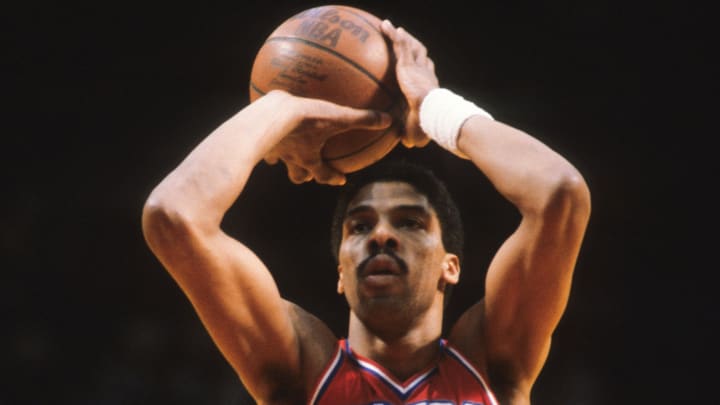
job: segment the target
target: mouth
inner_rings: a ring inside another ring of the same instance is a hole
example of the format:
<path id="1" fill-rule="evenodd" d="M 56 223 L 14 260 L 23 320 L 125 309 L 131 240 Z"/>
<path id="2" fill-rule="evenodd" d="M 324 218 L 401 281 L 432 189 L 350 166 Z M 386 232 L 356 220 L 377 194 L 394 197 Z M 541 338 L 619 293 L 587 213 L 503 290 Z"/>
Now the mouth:
<path id="1" fill-rule="evenodd" d="M 388 254 L 379 254 L 366 259 L 359 267 L 359 276 L 362 278 L 369 278 L 394 277 L 401 276 L 407 273 L 406 266 L 402 260 Z"/>

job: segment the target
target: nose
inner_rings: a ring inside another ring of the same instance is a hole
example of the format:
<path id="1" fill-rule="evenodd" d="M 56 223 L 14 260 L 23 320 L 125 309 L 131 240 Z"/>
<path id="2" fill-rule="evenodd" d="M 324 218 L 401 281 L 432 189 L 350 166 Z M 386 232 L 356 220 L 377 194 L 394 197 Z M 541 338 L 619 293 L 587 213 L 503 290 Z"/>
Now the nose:
<path id="1" fill-rule="evenodd" d="M 367 241 L 367 245 L 370 255 L 374 255 L 386 249 L 393 251 L 397 250 L 399 244 L 396 236 L 388 224 L 380 222 L 376 225 Z"/>

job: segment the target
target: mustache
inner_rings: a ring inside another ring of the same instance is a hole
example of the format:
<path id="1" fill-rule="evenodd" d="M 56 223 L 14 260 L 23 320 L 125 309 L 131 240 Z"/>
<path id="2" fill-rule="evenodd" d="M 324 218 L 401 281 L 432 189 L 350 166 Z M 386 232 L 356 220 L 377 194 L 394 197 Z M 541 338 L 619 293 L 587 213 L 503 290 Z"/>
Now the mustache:
<path id="1" fill-rule="evenodd" d="M 396 253 L 392 250 L 384 247 L 380 249 L 375 251 L 369 256 L 362 261 L 357 267 L 356 271 L 358 276 L 363 276 L 365 269 L 370 261 L 379 255 L 383 254 L 388 256 L 395 261 L 402 272 L 404 274 L 408 273 L 408 269 L 407 265 L 403 259 L 396 255 Z"/>

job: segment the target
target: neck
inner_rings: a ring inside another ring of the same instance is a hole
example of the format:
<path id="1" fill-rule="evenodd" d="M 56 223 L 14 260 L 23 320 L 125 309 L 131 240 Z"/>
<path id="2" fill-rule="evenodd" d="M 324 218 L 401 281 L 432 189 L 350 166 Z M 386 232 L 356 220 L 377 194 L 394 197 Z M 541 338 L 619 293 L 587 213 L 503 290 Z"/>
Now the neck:
<path id="1" fill-rule="evenodd" d="M 384 328 L 378 325 L 370 325 L 359 318 L 355 313 L 351 311 L 350 318 L 348 341 L 355 352 L 378 363 L 391 372 L 400 380 L 404 380 L 423 370 L 435 361 L 439 351 L 438 341 L 441 337 L 443 316 L 442 305 L 433 305 L 427 312 L 414 318 L 412 322 L 404 322 L 397 320 L 391 323 L 387 323 Z"/>

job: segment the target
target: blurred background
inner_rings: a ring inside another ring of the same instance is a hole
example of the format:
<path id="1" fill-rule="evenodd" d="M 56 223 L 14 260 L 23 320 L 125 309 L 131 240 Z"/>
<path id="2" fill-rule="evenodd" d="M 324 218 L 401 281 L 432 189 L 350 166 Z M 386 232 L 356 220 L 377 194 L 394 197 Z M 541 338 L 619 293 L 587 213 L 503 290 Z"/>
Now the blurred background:
<path id="1" fill-rule="evenodd" d="M 3 112 L 0 307 L 3 328 L 0 337 L 0 404 L 254 404 L 213 343 L 183 294 L 145 245 L 140 228 L 141 208 L 150 191 L 208 133 L 248 103 L 248 83 L 253 57 L 273 28 L 295 13 L 324 3 L 307 1 L 237 2 L 209 3 L 28 3 L 3 8 Z M 593 214 L 577 267 L 568 309 L 557 330 L 549 359 L 533 391 L 533 404 L 645 404 L 710 403 L 717 355 L 712 331 L 719 321 L 712 273 L 719 269 L 713 254 L 717 240 L 712 204 L 717 180 L 710 178 L 717 105 L 717 69 L 710 63 L 718 45 L 707 10 L 688 2 L 500 2 L 443 1 L 349 1 L 342 4 L 359 7 L 408 29 L 427 45 L 442 84 L 485 107 L 495 118 L 529 132 L 567 157 L 586 177 L 593 195 Z M 253 249 L 272 268 L 282 294 L 325 320 L 340 337 L 347 332 L 347 304 L 335 292 L 335 265 L 330 254 L 328 232 L 336 190 L 328 186 L 290 184 L 281 165 L 260 164 L 223 226 Z M 446 317 L 449 323 L 482 295 L 484 272 L 495 250 L 518 222 L 518 215 L 473 167 L 432 145 L 420 150 L 395 149 L 391 155 L 428 163 L 448 184 L 463 212 L 468 243 L 462 283 L 456 288 Z"/>

